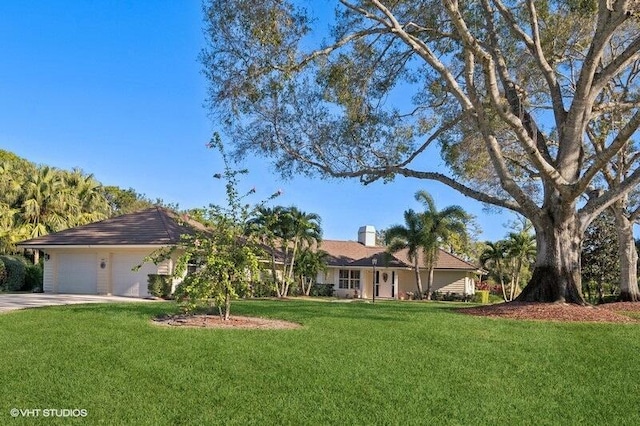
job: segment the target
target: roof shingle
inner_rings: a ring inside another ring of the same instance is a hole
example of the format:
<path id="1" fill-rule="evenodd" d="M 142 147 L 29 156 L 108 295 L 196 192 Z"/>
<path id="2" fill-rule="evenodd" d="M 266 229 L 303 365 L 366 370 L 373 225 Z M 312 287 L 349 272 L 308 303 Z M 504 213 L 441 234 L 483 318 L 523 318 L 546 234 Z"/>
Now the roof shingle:
<path id="1" fill-rule="evenodd" d="M 18 246 L 27 247 L 50 246 L 62 246 L 73 245 L 77 246 L 94 245 L 171 245 L 179 243 L 181 234 L 191 234 L 195 229 L 204 230 L 204 226 L 197 222 L 161 207 L 153 207 L 144 210 L 111 218 L 98 222 L 88 224 L 20 242 Z"/>
<path id="2" fill-rule="evenodd" d="M 355 241 L 323 240 L 319 248 L 328 253 L 328 266 L 372 266 L 372 260 L 375 256 L 378 260 L 378 266 L 401 267 L 412 267 L 412 263 L 409 259 L 407 249 L 391 254 L 387 253 L 385 247 L 381 246 L 367 246 Z M 478 267 L 457 257 L 452 254 L 440 249 L 436 263 L 436 269 L 478 270 Z M 422 253 L 419 253 L 419 265 L 424 265 Z"/>

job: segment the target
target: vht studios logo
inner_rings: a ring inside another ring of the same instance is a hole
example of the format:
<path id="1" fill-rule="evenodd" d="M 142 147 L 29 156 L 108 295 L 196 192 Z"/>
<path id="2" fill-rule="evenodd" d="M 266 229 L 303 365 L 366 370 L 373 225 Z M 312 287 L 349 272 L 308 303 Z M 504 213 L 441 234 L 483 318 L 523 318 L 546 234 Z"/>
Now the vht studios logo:
<path id="1" fill-rule="evenodd" d="M 10 415 L 13 417 L 85 417 L 88 415 L 88 411 L 85 409 L 57 409 L 53 408 L 41 409 L 36 408 L 30 409 L 22 409 L 14 408 L 10 410 Z"/>

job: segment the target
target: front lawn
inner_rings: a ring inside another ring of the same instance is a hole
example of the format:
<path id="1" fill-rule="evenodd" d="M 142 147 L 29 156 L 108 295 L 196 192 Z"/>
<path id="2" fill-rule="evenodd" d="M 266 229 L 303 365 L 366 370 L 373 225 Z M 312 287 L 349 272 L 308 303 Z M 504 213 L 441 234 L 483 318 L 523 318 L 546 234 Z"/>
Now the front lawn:
<path id="1" fill-rule="evenodd" d="M 635 359 L 640 351 L 640 324 L 566 324 L 477 318 L 452 312 L 447 304 L 390 302 L 377 304 L 298 301 L 240 301 L 233 304 L 232 313 L 285 319 L 305 325 L 297 330 L 225 330 L 170 328 L 150 324 L 151 316 L 176 309 L 173 303 L 64 306 L 20 311 L 0 315 L 0 424 L 34 424 L 35 418 L 11 417 L 10 409 L 86 409 L 88 415 L 74 422 L 89 424 L 327 424 L 640 424 L 640 364 Z M 47 424 L 65 423 L 70 419 L 48 419 Z"/>

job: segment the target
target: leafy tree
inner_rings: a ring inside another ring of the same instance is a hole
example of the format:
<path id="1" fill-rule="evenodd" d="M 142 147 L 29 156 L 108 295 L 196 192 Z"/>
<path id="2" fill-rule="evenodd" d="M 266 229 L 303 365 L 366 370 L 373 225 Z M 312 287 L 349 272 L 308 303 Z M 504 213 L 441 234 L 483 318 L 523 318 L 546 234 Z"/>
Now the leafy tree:
<path id="1" fill-rule="evenodd" d="M 109 205 L 110 213 L 111 217 L 130 213 L 148 208 L 158 204 L 163 205 L 160 199 L 154 202 L 144 195 L 139 193 L 132 188 L 124 189 L 117 186 L 103 186 L 104 195 Z"/>
<path id="2" fill-rule="evenodd" d="M 385 234 L 387 249 L 388 253 L 394 253 L 407 248 L 407 254 L 408 258 L 413 264 L 417 289 L 417 296 L 420 300 L 424 294 L 420 274 L 420 263 L 419 259 L 420 253 L 430 246 L 431 242 L 422 218 L 420 214 L 411 209 L 404 211 L 404 217 L 405 225 L 396 225 L 387 229 Z"/>
<path id="3" fill-rule="evenodd" d="M 620 293 L 619 298 L 623 301 L 638 301 L 640 297 L 640 291 L 637 278 L 638 258 L 633 232 L 633 226 L 640 216 L 640 191 L 635 189 L 617 200 L 609 209 L 615 219 L 618 244 L 617 243 L 620 269 L 619 280 Z M 635 167 L 635 162 L 638 157 L 638 146 L 632 140 L 628 140 L 620 151 L 610 160 L 608 165 L 602 169 L 601 179 L 595 181 L 593 193 L 597 194 L 604 187 L 615 188 L 630 175 Z M 591 123 L 587 130 L 588 139 L 592 146 L 592 150 L 596 153 L 601 151 L 612 133 L 619 132 L 626 122 L 632 118 L 631 112 L 624 109 L 614 109 L 599 115 L 598 119 Z M 615 86 L 610 86 L 607 90 L 614 92 L 634 89 L 631 87 L 640 74 L 640 69 L 635 69 L 626 76 L 625 80 L 617 80 Z"/>
<path id="4" fill-rule="evenodd" d="M 86 174 L 79 169 L 75 169 L 70 172 L 63 174 L 65 187 L 68 194 L 69 203 L 67 207 L 68 215 L 67 227 L 73 227 L 105 219 L 109 217 L 109 207 L 107 199 L 105 198 L 102 186 L 95 178 L 92 174 Z"/>
<path id="5" fill-rule="evenodd" d="M 238 176 L 248 171 L 232 169 L 219 136 L 215 134 L 208 146 L 220 151 L 224 164 L 224 173 L 216 176 L 224 178 L 228 204 L 225 208 L 213 205 L 208 209 L 201 210 L 201 214 L 210 226 L 207 230 L 183 237 L 183 245 L 184 253 L 179 257 L 175 273 L 179 276 L 185 272 L 188 264 L 194 263 L 198 266 L 195 272 L 189 273 L 175 291 L 185 310 L 192 311 L 204 306 L 217 308 L 221 317 L 225 320 L 229 319 L 232 300 L 248 290 L 249 283 L 258 277 L 259 268 L 260 247 L 255 239 L 245 235 L 246 224 L 254 209 L 244 202 L 244 198 L 254 193 L 254 189 L 241 196 L 238 191 Z M 156 257 L 156 261 L 167 253 L 158 253 Z"/>
<path id="6" fill-rule="evenodd" d="M 439 248 L 447 242 L 454 236 L 463 236 L 463 240 L 467 240 L 466 224 L 469 218 L 465 211 L 459 206 L 449 206 L 440 211 L 438 210 L 432 197 L 425 191 L 418 191 L 415 196 L 416 200 L 421 201 L 424 205 L 426 209 L 421 215 L 421 219 L 424 227 L 423 231 L 426 235 L 425 244 L 423 247 L 424 265 L 428 272 L 427 287 L 427 300 L 430 300 L 434 271 L 438 256 Z"/>
<path id="7" fill-rule="evenodd" d="M 630 168 L 617 184 L 593 193 L 593 182 L 625 146 L 640 124 L 636 78 L 640 40 L 637 30 L 638 3 L 629 1 L 565 1 L 485 0 L 462 2 L 454 0 L 338 1 L 329 33 L 318 32 L 313 15 L 293 1 L 210 0 L 205 6 L 208 45 L 201 57 L 210 84 L 211 108 L 233 137 L 239 154 L 252 151 L 273 157 L 282 173 L 306 172 L 339 177 L 357 177 L 366 183 L 399 175 L 435 180 L 477 200 L 520 213 L 532 221 L 539 250 L 531 279 L 518 298 L 523 301 L 561 301 L 584 303 L 581 290 L 580 251 L 585 229 L 600 214 L 640 184 L 639 157 L 631 158 Z M 585 136 L 589 127 L 610 111 L 624 112 L 628 117 L 594 147 Z M 438 142 L 450 171 L 435 169 L 435 162 L 426 161 Z"/>
<path id="8" fill-rule="evenodd" d="M 605 213 L 597 218 L 587 229 L 585 233 L 585 238 L 582 250 L 583 286 L 589 300 L 602 302 L 604 295 L 605 288 L 615 287 L 620 278 L 620 260 L 617 233 L 616 229 L 617 225 L 616 221 L 611 213 Z M 591 294 L 594 289 L 596 294 Z"/>

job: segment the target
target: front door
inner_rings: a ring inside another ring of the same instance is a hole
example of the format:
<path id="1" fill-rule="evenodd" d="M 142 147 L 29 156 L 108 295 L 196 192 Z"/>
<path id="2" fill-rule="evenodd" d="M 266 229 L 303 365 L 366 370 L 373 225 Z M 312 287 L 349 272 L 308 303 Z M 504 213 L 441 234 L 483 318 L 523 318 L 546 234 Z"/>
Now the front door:
<path id="1" fill-rule="evenodd" d="M 396 290 L 394 283 L 395 283 L 395 271 L 381 270 L 383 271 L 376 271 L 376 297 L 387 298 L 395 298 Z"/>

